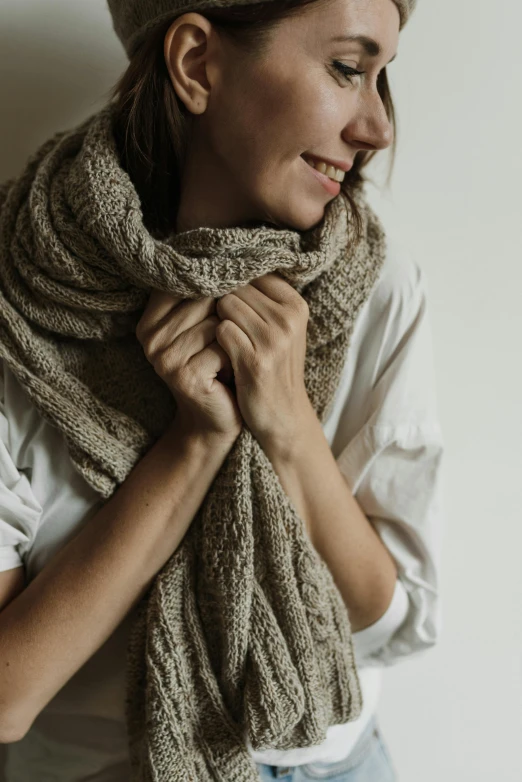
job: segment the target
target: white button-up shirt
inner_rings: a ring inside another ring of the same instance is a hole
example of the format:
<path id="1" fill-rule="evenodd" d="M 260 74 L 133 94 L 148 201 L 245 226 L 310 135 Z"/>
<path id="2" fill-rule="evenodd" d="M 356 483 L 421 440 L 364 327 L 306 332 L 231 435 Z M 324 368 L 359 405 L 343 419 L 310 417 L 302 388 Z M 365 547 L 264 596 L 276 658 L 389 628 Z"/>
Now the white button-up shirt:
<path id="1" fill-rule="evenodd" d="M 425 272 L 397 240 L 388 238 L 388 251 L 381 274 L 355 322 L 350 348 L 332 411 L 323 428 L 340 470 L 361 507 L 396 561 L 399 578 L 388 610 L 375 624 L 353 635 L 363 695 L 363 712 L 357 720 L 328 728 L 326 740 L 318 746 L 287 751 L 269 750 L 251 753 L 255 762 L 284 766 L 337 761 L 348 755 L 377 706 L 383 668 L 434 646 L 440 627 L 438 572 L 443 521 L 442 458 L 444 447 L 438 418 Z M 57 549 L 61 548 L 104 502 L 72 466 L 62 434 L 42 418 L 7 366 L 0 361 L 0 571 L 24 565 L 28 579 L 34 578 Z M 124 714 L 125 681 L 124 666 L 126 643 L 134 612 L 130 613 L 101 647 L 46 706 L 22 741 L 8 745 L 7 777 L 14 782 L 51 776 L 58 782 L 75 782 L 85 778 L 107 782 L 128 782 L 128 761 Z"/>

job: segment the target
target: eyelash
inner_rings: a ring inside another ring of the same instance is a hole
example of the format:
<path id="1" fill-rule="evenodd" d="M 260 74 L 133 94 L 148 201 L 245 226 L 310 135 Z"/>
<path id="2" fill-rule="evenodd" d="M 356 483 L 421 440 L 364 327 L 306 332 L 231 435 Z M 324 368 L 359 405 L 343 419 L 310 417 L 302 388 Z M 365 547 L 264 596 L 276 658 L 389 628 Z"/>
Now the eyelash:
<path id="1" fill-rule="evenodd" d="M 333 66 L 347 78 L 349 82 L 353 84 L 353 80 L 351 77 L 358 75 L 364 74 L 364 71 L 359 71 L 338 61 L 333 61 Z"/>

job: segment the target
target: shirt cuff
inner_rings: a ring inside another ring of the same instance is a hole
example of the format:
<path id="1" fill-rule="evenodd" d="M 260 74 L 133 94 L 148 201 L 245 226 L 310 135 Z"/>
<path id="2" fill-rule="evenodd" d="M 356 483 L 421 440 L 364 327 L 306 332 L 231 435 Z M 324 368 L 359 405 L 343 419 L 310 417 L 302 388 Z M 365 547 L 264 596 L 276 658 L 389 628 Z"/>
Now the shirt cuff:
<path id="1" fill-rule="evenodd" d="M 15 546 L 5 545 L 6 546 L 0 545 L 0 572 L 2 572 L 19 567 L 24 564 Z"/>

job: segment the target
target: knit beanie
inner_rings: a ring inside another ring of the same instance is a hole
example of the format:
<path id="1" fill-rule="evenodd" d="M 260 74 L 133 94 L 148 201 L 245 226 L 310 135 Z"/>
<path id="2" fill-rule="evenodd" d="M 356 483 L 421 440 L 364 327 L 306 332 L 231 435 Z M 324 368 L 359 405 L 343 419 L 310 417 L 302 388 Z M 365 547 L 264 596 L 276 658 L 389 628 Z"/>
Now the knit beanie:
<path id="1" fill-rule="evenodd" d="M 260 0 L 198 0 L 143 0 L 108 0 L 108 5 L 112 16 L 114 29 L 130 58 L 147 33 L 161 21 L 171 15 L 175 16 L 191 11 L 203 11 L 208 8 L 221 8 L 244 5 L 250 5 L 260 2 Z M 393 0 L 399 9 L 400 15 L 400 29 L 401 31 L 415 8 L 417 0 Z"/>

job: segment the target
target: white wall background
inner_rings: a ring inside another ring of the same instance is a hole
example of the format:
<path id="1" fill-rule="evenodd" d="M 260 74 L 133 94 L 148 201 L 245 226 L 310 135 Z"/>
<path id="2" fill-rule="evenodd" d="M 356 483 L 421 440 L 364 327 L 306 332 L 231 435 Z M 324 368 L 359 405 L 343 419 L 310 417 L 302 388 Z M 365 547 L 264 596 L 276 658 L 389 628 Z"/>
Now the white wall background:
<path id="1" fill-rule="evenodd" d="M 522 197 L 521 107 L 522 89 L 522 7 L 511 0 L 436 0 L 420 0 L 417 10 L 400 37 L 399 56 L 389 71 L 399 117 L 399 148 L 391 190 L 371 194 L 389 232 L 400 233 L 428 275 L 441 422 L 446 438 L 446 519 L 442 579 L 444 627 L 440 645 L 425 655 L 387 670 L 380 709 L 380 721 L 402 782 L 521 782 L 520 738 L 522 734 L 522 578 L 521 574 L 522 394 L 522 303 Z M 0 0 L 0 181 L 18 172 L 29 154 L 53 132 L 70 127 L 103 104 L 105 95 L 127 63 L 112 29 L 105 0 Z M 377 182 L 384 182 L 386 157 L 375 169 Z"/>

